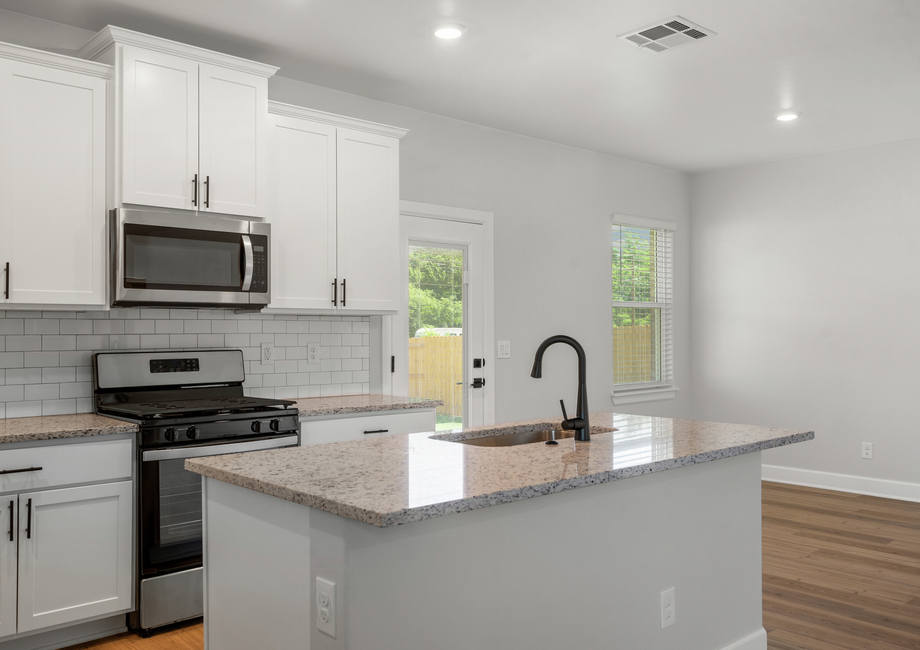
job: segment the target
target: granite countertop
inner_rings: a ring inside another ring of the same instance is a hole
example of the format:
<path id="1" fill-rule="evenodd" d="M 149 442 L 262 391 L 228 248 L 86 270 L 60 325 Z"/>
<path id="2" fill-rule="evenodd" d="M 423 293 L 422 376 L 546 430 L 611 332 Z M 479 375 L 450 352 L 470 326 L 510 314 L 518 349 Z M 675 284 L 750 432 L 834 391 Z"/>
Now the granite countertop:
<path id="1" fill-rule="evenodd" d="M 591 413 L 592 437 L 590 443 L 564 439 L 556 447 L 538 443 L 509 447 L 485 447 L 466 445 L 447 440 L 541 429 L 560 424 L 558 420 L 538 420 L 473 429 L 451 434 L 415 433 L 371 439 L 186 460 L 186 468 L 202 475 L 380 527 L 403 524 L 508 502 L 739 455 L 814 439 L 814 432 L 611 413 Z M 594 433 L 602 428 L 615 428 L 616 432 Z"/>
<path id="2" fill-rule="evenodd" d="M 6 443 L 39 441 L 55 439 L 123 433 L 137 433 L 138 427 L 134 424 L 90 413 L 0 419 L 0 444 Z"/>
<path id="3" fill-rule="evenodd" d="M 373 394 L 359 394 L 329 397 L 307 398 L 297 399 L 295 405 L 300 411 L 301 417 L 328 415 L 425 408 L 434 408 L 443 404 L 441 400 Z"/>

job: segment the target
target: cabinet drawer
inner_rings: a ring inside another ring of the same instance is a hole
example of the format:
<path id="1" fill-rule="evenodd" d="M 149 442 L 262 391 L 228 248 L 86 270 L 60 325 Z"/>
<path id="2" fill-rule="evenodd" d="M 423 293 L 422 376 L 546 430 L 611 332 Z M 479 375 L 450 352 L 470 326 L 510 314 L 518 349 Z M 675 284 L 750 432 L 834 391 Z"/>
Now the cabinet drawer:
<path id="1" fill-rule="evenodd" d="M 311 418 L 304 419 L 302 426 L 302 445 L 310 445 L 351 440 L 365 439 L 373 437 L 435 430 L 435 409 L 414 409 L 397 412 L 377 413 L 364 415 L 357 414 L 331 419 L 315 420 Z"/>
<path id="2" fill-rule="evenodd" d="M 133 454 L 133 440 L 121 439 L 88 443 L 56 444 L 0 451 L 0 472 L 13 472 L 5 474 L 0 473 L 0 492 L 19 491 L 81 483 L 132 478 Z"/>

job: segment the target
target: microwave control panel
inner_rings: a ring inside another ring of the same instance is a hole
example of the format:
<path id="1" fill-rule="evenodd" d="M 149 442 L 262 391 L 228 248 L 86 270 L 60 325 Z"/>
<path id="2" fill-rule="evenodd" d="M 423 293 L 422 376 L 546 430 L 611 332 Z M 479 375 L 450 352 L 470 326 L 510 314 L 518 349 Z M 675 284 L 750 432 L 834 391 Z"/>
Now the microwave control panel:
<path id="1" fill-rule="evenodd" d="M 253 293 L 264 293 L 268 292 L 268 261 L 267 238 L 263 237 L 253 236 L 253 275 L 249 291 Z"/>

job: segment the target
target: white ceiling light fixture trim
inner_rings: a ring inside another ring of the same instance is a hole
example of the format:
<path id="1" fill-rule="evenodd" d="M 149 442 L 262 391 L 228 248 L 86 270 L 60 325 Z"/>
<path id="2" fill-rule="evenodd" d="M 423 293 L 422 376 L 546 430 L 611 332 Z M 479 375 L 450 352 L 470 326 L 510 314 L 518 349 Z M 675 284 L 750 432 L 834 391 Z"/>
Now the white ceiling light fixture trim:
<path id="1" fill-rule="evenodd" d="M 436 25 L 433 29 L 435 36 L 441 39 L 450 40 L 458 38 L 464 34 L 467 30 L 466 26 L 456 23 L 452 23 L 448 24 L 442 24 Z"/>
<path id="2" fill-rule="evenodd" d="M 688 43 L 692 43 L 717 34 L 713 31 L 699 25 L 680 16 L 674 17 L 619 35 L 618 38 L 651 52 L 660 53 L 667 51 Z"/>
<path id="3" fill-rule="evenodd" d="M 801 113 L 793 111 L 783 111 L 776 115 L 776 121 L 786 122 L 793 121 L 799 118 Z"/>

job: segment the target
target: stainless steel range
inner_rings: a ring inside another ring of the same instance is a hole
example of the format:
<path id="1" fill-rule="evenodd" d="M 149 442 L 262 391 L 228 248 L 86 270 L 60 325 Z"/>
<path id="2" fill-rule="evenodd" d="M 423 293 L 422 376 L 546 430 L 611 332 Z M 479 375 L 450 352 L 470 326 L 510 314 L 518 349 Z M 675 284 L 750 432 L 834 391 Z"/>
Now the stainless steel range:
<path id="1" fill-rule="evenodd" d="M 145 637 L 156 627 L 203 615 L 201 476 L 184 470 L 184 460 L 188 458 L 299 445 L 299 413 L 290 400 L 250 397 L 243 395 L 244 367 L 241 350 L 98 353 L 94 355 L 95 412 L 138 424 L 137 569 L 136 611 L 129 618 L 129 625 Z"/>

